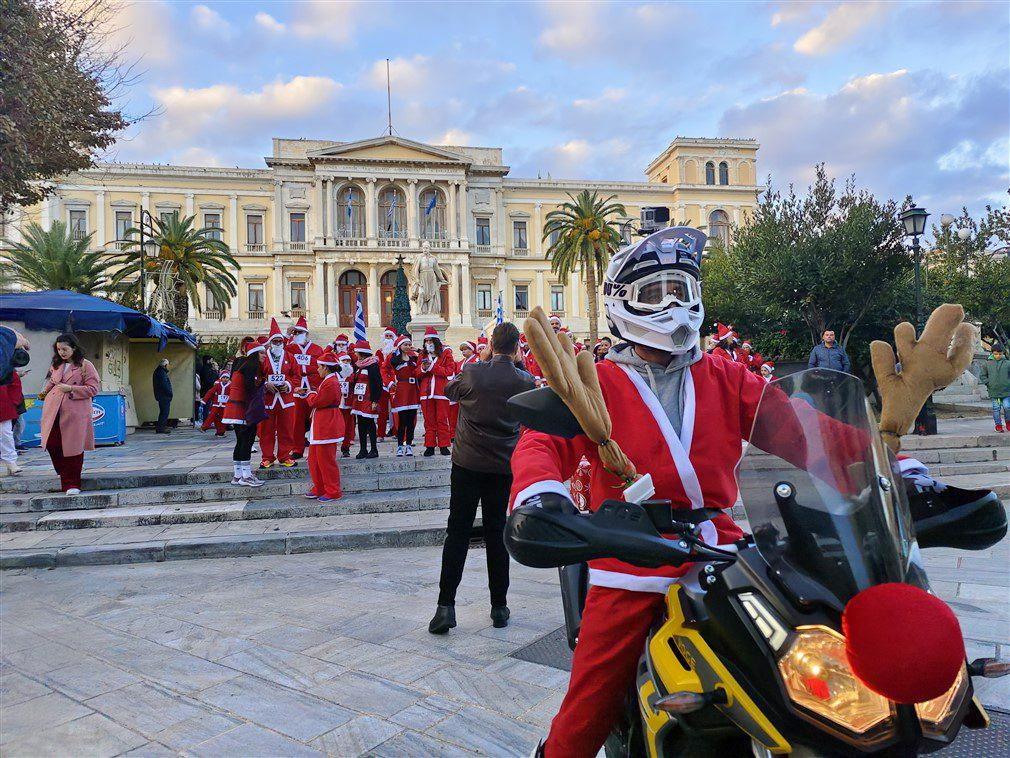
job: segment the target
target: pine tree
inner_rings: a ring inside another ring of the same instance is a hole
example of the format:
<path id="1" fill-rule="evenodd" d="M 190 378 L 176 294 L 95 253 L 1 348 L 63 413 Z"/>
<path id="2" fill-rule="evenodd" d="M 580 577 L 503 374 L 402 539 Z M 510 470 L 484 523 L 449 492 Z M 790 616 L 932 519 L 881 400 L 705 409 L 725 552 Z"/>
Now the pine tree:
<path id="1" fill-rule="evenodd" d="M 406 334 L 408 325 L 411 320 L 411 313 L 408 292 L 408 284 L 403 265 L 403 257 L 399 255 L 394 294 L 392 305 L 392 328 L 399 334 Z"/>

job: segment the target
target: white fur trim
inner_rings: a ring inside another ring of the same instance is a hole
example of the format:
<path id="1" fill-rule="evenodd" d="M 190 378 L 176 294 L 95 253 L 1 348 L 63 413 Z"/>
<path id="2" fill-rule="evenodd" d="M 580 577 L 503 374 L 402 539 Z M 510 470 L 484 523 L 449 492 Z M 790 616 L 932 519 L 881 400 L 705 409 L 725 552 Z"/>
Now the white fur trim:
<path id="1" fill-rule="evenodd" d="M 360 416 L 366 418 L 378 419 L 378 413 L 373 414 L 369 413 L 365 413 L 355 409 L 351 410 L 352 415 Z"/>
<path id="2" fill-rule="evenodd" d="M 691 502 L 693 508 L 701 508 L 704 504 L 704 498 L 696 472 L 690 458 L 690 445 L 692 441 L 695 412 L 695 393 L 693 379 L 689 367 L 684 381 L 683 420 L 681 436 L 676 435 L 667 415 L 657 397 L 635 370 L 618 363 L 632 382 L 657 424 L 666 442 L 686 495 Z"/>
<path id="3" fill-rule="evenodd" d="M 521 504 L 533 496 L 545 493 L 555 493 L 563 496 L 568 499 L 572 499 L 569 489 L 561 482 L 557 480 L 544 480 L 531 484 L 516 494 L 513 502 L 516 504 Z"/>
<path id="4" fill-rule="evenodd" d="M 928 474 L 929 470 L 927 466 L 918 460 L 913 458 L 898 459 L 898 467 L 899 471 L 903 476 L 907 473 L 913 473 Z"/>
<path id="5" fill-rule="evenodd" d="M 448 400 L 448 398 L 443 395 L 433 395 L 429 396 L 421 397 L 421 400 Z"/>
<path id="6" fill-rule="evenodd" d="M 412 404 L 414 405 L 409 405 L 394 407 L 390 407 L 390 412 L 398 412 L 408 410 L 416 410 L 420 408 L 420 404 Z"/>
<path id="7" fill-rule="evenodd" d="M 651 576 L 642 576 L 598 569 L 589 568 L 589 581 L 590 585 L 640 592 L 647 592 L 665 594 L 671 585 L 677 582 L 678 578 Z"/>
<path id="8" fill-rule="evenodd" d="M 343 441 L 344 437 L 326 440 L 318 440 L 312 439 L 310 434 L 309 444 L 312 445 L 337 444 Z"/>

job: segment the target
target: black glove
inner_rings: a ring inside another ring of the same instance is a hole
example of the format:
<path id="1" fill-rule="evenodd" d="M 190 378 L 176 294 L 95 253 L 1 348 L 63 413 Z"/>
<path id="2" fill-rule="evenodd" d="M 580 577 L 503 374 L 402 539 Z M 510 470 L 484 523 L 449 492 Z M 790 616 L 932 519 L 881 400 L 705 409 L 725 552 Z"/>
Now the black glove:
<path id="1" fill-rule="evenodd" d="M 523 501 L 520 505 L 544 508 L 542 509 L 562 513 L 578 513 L 578 509 L 570 498 L 554 492 L 544 492 L 532 496 Z"/>

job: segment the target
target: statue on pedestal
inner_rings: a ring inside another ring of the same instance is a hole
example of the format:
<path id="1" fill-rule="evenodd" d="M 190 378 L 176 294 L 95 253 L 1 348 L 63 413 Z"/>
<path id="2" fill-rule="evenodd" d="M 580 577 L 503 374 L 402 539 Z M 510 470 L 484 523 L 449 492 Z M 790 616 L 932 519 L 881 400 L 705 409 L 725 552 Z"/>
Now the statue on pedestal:
<path id="1" fill-rule="evenodd" d="M 429 242 L 425 241 L 422 245 L 421 251 L 414 262 L 412 272 L 414 281 L 411 291 L 411 297 L 417 305 L 417 315 L 441 315 L 440 293 L 441 286 L 448 283 L 449 279 L 445 271 L 439 265 L 437 260 L 431 251 Z"/>

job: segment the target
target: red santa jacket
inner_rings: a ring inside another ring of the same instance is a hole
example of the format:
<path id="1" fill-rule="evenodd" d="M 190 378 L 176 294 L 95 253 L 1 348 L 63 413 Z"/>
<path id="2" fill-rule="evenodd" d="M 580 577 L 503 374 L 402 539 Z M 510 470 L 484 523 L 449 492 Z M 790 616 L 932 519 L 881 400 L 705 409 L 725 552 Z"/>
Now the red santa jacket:
<path id="1" fill-rule="evenodd" d="M 381 372 L 378 362 L 374 355 L 356 362 L 354 372 L 350 378 L 350 394 L 352 414 L 370 418 L 378 418 L 377 409 L 372 409 L 372 404 L 380 401 L 383 391 Z"/>
<path id="2" fill-rule="evenodd" d="M 310 445 L 336 444 L 343 441 L 345 433 L 341 408 L 342 392 L 340 379 L 337 374 L 330 374 L 321 379 L 317 387 L 306 396 L 306 402 L 312 410 L 311 422 L 308 437 Z"/>
<path id="3" fill-rule="evenodd" d="M 416 356 L 410 357 L 394 353 L 386 364 L 386 370 L 389 377 L 389 384 L 391 388 L 390 410 L 395 412 L 420 408 L 419 380 L 417 377 L 418 361 Z M 397 361 L 397 365 L 393 365 L 394 357 Z"/>
<path id="4" fill-rule="evenodd" d="M 228 390 L 228 398 L 222 418 L 222 422 L 226 424 L 245 424 L 246 401 L 256 388 L 246 386 L 245 378 L 240 371 L 234 371 Z"/>
<path id="5" fill-rule="evenodd" d="M 419 381 L 419 392 L 421 401 L 431 399 L 446 400 L 445 388 L 450 376 L 455 375 L 456 367 L 451 351 L 444 351 L 432 361 L 430 356 L 422 355 L 416 370 Z"/>
<path id="6" fill-rule="evenodd" d="M 729 361 L 736 362 L 737 360 L 738 352 L 734 349 L 728 350 L 718 345 L 711 351 L 711 355 L 722 358 Z"/>
<path id="7" fill-rule="evenodd" d="M 293 389 L 299 386 L 300 382 L 299 369 L 293 356 L 287 352 L 283 352 L 279 359 L 275 360 L 267 350 L 262 360 L 265 381 L 277 383 L 281 381 L 286 383 L 285 391 L 275 392 L 267 388 L 264 395 L 264 404 L 267 409 L 289 408 L 294 406 L 294 400 Z"/>
<path id="8" fill-rule="evenodd" d="M 313 390 L 319 386 L 321 379 L 318 374 L 318 357 L 322 355 L 323 349 L 317 344 L 310 342 L 300 346 L 290 341 L 285 349 L 294 359 L 296 366 L 297 388 Z"/>
<path id="9" fill-rule="evenodd" d="M 232 382 L 219 378 L 204 395 L 202 399 L 205 404 L 211 407 L 224 409 L 228 403 L 229 397 L 229 387 Z"/>
<path id="10" fill-rule="evenodd" d="M 683 423 L 680 435 L 676 434 L 658 398 L 635 370 L 603 359 L 596 366 L 606 406 L 622 410 L 611 414 L 614 438 L 641 474 L 650 473 L 656 490 L 655 499 L 670 499 L 674 508 L 730 508 L 738 498 L 735 465 L 741 456 L 741 442 L 751 434 L 755 412 L 767 383 L 740 364 L 705 355 L 689 369 L 684 385 Z M 538 493 L 555 492 L 571 497 L 564 484 L 575 472 L 583 455 L 590 463 L 589 507 L 595 511 L 605 499 L 621 499 L 621 480 L 601 467 L 596 445 L 583 436 L 569 440 L 525 429 L 512 457 L 513 484 L 509 508 Z M 688 567 L 641 568 L 613 559 L 590 561 L 590 582 L 598 585 L 640 591 L 665 592 L 674 579 L 684 574 Z M 801 456 L 794 463 L 808 468 L 805 451 L 794 451 L 800 432 L 794 410 L 781 392 L 783 408 L 775 413 L 784 420 L 769 440 L 767 427 L 762 440 L 754 440 L 762 449 L 792 451 Z M 702 524 L 701 536 L 710 544 L 730 544 L 743 534 L 726 513 Z M 847 426 L 838 433 L 860 450 L 864 441 Z M 825 416 L 826 422 L 843 427 Z"/>

